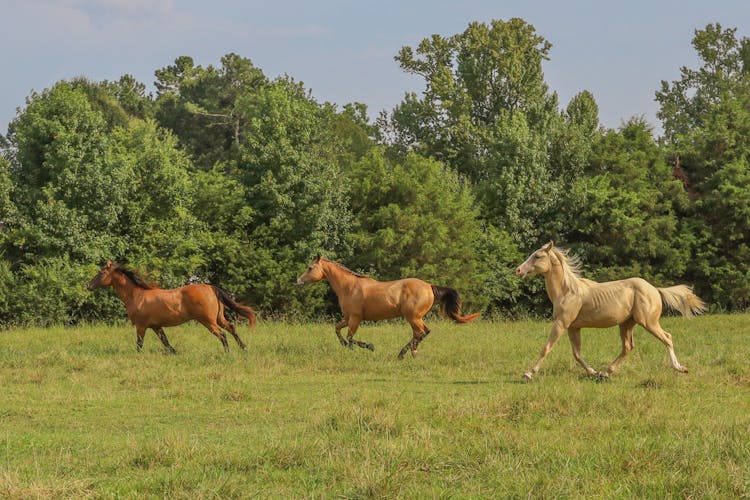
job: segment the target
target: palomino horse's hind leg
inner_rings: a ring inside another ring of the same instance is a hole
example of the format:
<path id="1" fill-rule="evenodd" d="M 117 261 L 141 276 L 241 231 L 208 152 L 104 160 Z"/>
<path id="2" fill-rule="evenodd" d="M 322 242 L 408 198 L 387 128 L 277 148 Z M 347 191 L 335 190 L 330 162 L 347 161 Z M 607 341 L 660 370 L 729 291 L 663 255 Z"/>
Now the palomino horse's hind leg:
<path id="1" fill-rule="evenodd" d="M 565 327 L 562 322 L 558 321 L 554 322 L 547 341 L 543 347 L 539 358 L 533 367 L 528 372 L 524 373 L 523 377 L 525 380 L 529 380 L 538 372 L 543 361 L 549 353 L 554 345 L 559 339 L 565 331 Z"/>
<path id="2" fill-rule="evenodd" d="M 229 332 L 234 338 L 239 346 L 242 350 L 246 350 L 247 348 L 246 344 L 242 341 L 238 334 L 237 335 L 236 327 L 223 316 L 219 317 L 220 326 Z"/>
<path id="3" fill-rule="evenodd" d="M 645 329 L 651 333 L 663 343 L 667 347 L 671 363 L 674 369 L 683 373 L 687 373 L 688 369 L 680 364 L 676 356 L 673 345 L 672 336 L 662 328 L 657 319 L 657 320 L 642 325 Z"/>
<path id="4" fill-rule="evenodd" d="M 335 325 L 336 334 L 342 346 L 347 347 L 348 343 L 346 339 L 341 335 L 341 329 L 348 325 L 349 318 L 346 315 L 342 320 Z"/>
<path id="5" fill-rule="evenodd" d="M 351 317 L 349 321 L 348 326 L 348 346 L 350 349 L 354 345 L 374 351 L 374 345 L 370 343 L 354 340 L 353 337 L 357 330 L 360 322 L 359 318 L 355 318 Z"/>
<path id="6" fill-rule="evenodd" d="M 167 350 L 172 354 L 176 354 L 176 350 L 170 344 L 162 327 L 152 327 L 155 332 Z"/>
<path id="7" fill-rule="evenodd" d="M 572 328 L 568 330 L 568 334 L 572 349 L 573 357 L 584 369 L 590 376 L 601 376 L 601 374 L 590 366 L 583 358 L 581 354 L 581 339 L 580 328 Z"/>
<path id="8" fill-rule="evenodd" d="M 620 363 L 633 348 L 633 331 L 636 324 L 632 318 L 619 325 L 622 348 L 619 356 L 609 365 L 607 372 L 610 374 L 614 373 Z"/>

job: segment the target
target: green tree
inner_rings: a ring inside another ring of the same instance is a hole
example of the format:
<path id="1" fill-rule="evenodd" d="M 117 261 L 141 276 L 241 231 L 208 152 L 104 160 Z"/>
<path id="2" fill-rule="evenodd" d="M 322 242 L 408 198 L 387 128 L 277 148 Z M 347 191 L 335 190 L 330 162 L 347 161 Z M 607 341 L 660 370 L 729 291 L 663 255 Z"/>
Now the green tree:
<path id="1" fill-rule="evenodd" d="M 397 279 L 401 277 L 418 277 L 433 283 L 458 288 L 471 308 L 484 308 L 492 301 L 511 296 L 517 291 L 510 264 L 519 256 L 506 234 L 492 231 L 488 234 L 479 219 L 475 201 L 466 181 L 462 181 L 456 173 L 433 160 L 412 153 L 399 163 L 388 162 L 378 150 L 372 150 L 356 164 L 348 174 L 351 182 L 351 204 L 355 221 L 351 235 L 352 253 L 348 263 L 379 279 Z M 493 266 L 497 262 L 503 262 L 500 268 Z"/>
<path id="2" fill-rule="evenodd" d="M 703 64 L 697 69 L 681 68 L 681 79 L 670 83 L 664 82 L 656 97 L 660 105 L 659 117 L 663 121 L 668 150 L 675 163 L 675 170 L 684 181 L 694 201 L 690 219 L 691 228 L 697 239 L 695 254 L 689 269 L 691 278 L 707 298 L 722 307 L 741 310 L 750 306 L 750 234 L 747 216 L 747 203 L 750 198 L 750 178 L 748 174 L 748 155 L 750 151 L 750 38 L 737 38 L 736 29 L 724 29 L 718 24 L 709 24 L 704 30 L 696 30 L 693 45 Z"/>

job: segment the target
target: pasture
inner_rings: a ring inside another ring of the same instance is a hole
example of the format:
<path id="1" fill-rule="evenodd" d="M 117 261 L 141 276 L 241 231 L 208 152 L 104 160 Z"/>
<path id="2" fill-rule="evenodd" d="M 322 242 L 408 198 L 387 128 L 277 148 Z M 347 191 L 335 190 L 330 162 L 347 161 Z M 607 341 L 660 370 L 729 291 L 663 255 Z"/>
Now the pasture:
<path id="1" fill-rule="evenodd" d="M 663 326 L 674 335 L 676 353 L 691 373 L 675 373 L 662 344 L 638 326 L 634 334 L 635 348 L 608 382 L 596 383 L 574 362 L 566 336 L 555 347 L 532 382 L 523 384 L 521 376 L 536 359 L 549 331 L 549 321 L 478 322 L 463 326 L 427 318 L 433 333 L 420 345 L 419 356 L 398 362 L 395 356 L 412 334 L 404 321 L 362 325 L 356 337 L 375 344 L 375 351 L 342 348 L 331 323 L 291 324 L 261 322 L 251 334 L 244 322 L 238 329 L 249 350 L 243 353 L 230 338 L 230 354 L 224 354 L 220 343 L 197 323 L 166 330 L 178 354 L 169 357 L 152 331 L 147 332 L 143 353 L 136 353 L 133 326 L 25 329 L 0 332 L 0 497 L 166 497 L 189 498 L 242 497 L 600 497 L 750 497 L 750 315 L 711 315 L 693 319 L 663 318 Z M 605 368 L 620 351 L 618 329 L 583 330 L 583 356 L 596 368 Z"/>

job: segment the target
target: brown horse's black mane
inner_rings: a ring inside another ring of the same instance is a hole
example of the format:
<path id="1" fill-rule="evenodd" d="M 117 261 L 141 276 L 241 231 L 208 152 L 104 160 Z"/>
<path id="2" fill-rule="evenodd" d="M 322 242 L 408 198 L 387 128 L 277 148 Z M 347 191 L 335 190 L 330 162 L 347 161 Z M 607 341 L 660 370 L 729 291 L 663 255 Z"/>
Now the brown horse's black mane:
<path id="1" fill-rule="evenodd" d="M 323 257 L 324 260 L 335 265 L 341 269 L 351 274 L 356 277 L 363 278 L 368 278 L 368 276 L 355 272 L 350 269 L 339 263 Z"/>
<path id="2" fill-rule="evenodd" d="M 150 284 L 137 275 L 134 271 L 123 266 L 118 264 L 115 270 L 121 273 L 131 281 L 135 285 L 140 288 L 147 289 L 147 290 L 156 289 L 156 287 Z"/>

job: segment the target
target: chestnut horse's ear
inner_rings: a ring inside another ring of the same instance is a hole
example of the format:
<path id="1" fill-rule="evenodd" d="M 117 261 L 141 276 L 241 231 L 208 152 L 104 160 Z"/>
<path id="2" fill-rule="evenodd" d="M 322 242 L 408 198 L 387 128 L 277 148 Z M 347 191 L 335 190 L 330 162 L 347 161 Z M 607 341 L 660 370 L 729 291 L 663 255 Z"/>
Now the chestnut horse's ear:
<path id="1" fill-rule="evenodd" d="M 316 261 L 320 261 L 322 259 L 322 255 L 320 254 L 318 254 L 316 260 Z"/>
<path id="2" fill-rule="evenodd" d="M 114 263 L 110 260 L 107 260 L 106 263 L 106 267 L 111 267 L 113 264 Z"/>

